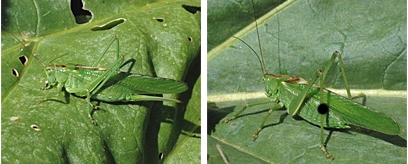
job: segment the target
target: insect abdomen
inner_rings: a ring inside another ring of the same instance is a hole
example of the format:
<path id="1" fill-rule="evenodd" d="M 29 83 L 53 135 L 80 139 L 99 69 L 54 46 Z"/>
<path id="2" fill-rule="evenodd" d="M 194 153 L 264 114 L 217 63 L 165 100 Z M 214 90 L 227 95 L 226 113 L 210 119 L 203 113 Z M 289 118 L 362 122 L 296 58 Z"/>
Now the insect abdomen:
<path id="1" fill-rule="evenodd" d="M 311 123 L 317 125 L 321 125 L 321 114 L 317 110 L 318 105 L 320 104 L 320 100 L 316 96 L 319 92 L 319 88 L 314 88 L 312 87 L 309 91 L 304 101 L 297 114 L 299 116 Z M 306 85 L 295 84 L 291 84 L 283 82 L 279 90 L 279 95 L 286 95 L 279 97 L 280 101 L 284 103 L 287 109 L 293 100 L 302 90 L 306 88 Z M 327 128 L 334 128 L 341 129 L 350 128 L 344 121 L 341 117 L 337 116 L 335 112 L 329 109 L 329 113 L 325 114 L 325 121 L 323 126 Z"/>

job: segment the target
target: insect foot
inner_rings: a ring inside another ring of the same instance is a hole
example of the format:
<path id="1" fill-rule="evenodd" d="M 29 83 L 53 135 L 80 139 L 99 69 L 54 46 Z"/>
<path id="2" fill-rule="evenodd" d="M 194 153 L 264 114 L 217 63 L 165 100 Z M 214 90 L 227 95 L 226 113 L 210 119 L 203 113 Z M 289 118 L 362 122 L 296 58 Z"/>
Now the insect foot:
<path id="1" fill-rule="evenodd" d="M 263 128 L 259 128 L 256 133 L 255 133 L 251 136 L 253 136 L 253 141 L 255 141 L 258 137 L 258 135 L 262 129 Z"/>
<path id="2" fill-rule="evenodd" d="M 96 121 L 92 118 L 91 114 L 88 114 L 88 116 L 90 120 L 90 122 L 96 126 L 97 125 Z"/>
<path id="3" fill-rule="evenodd" d="M 44 98 L 46 99 L 38 100 L 37 99 L 36 104 L 40 104 L 44 102 L 49 100 L 49 98 Z"/>
<path id="4" fill-rule="evenodd" d="M 95 110 L 103 109 L 99 106 L 95 106 L 91 103 L 90 102 L 91 108 L 91 110 L 89 114 L 88 115 L 89 118 L 91 123 L 95 125 L 96 127 L 97 123 L 93 118 L 92 116 Z"/>
<path id="5" fill-rule="evenodd" d="M 235 117 L 231 117 L 231 118 L 223 120 L 222 122 L 227 123 L 232 120 L 236 118 Z"/>
<path id="6" fill-rule="evenodd" d="M 41 91 L 45 90 L 50 89 L 51 86 L 50 86 L 48 81 L 45 81 L 45 86 L 40 88 Z"/>
<path id="7" fill-rule="evenodd" d="M 327 152 L 326 146 L 325 145 L 321 145 L 320 149 L 321 147 L 321 149 L 325 154 L 326 158 L 333 160 L 334 160 L 334 156 Z"/>

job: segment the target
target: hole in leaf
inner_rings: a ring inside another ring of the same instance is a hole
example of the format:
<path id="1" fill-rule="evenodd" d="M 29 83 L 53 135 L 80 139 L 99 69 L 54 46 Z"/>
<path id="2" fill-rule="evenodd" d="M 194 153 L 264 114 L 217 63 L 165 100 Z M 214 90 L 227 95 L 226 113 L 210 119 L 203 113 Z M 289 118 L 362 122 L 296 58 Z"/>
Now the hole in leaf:
<path id="1" fill-rule="evenodd" d="M 163 153 L 159 153 L 159 158 L 160 160 L 163 159 L 164 155 Z"/>
<path id="2" fill-rule="evenodd" d="M 71 11 L 73 14 L 75 18 L 75 20 L 77 24 L 81 24 L 88 23 L 92 18 L 92 14 L 89 10 L 85 10 L 83 4 L 82 0 L 71 0 Z"/>
<path id="3" fill-rule="evenodd" d="M 188 37 L 188 39 L 191 43 L 193 41 L 192 37 Z"/>
<path id="4" fill-rule="evenodd" d="M 159 22 L 164 22 L 164 18 L 152 18 Z"/>
<path id="5" fill-rule="evenodd" d="M 30 127 L 36 131 L 40 131 L 40 128 L 36 125 L 31 125 Z"/>
<path id="6" fill-rule="evenodd" d="M 108 30 L 116 26 L 117 26 L 125 21 L 127 19 L 122 18 L 118 18 L 118 19 L 113 20 L 107 23 L 102 25 L 98 25 L 91 28 L 90 30 L 93 31 L 97 31 Z"/>
<path id="7" fill-rule="evenodd" d="M 28 58 L 27 57 L 23 55 L 24 56 L 20 56 L 19 59 L 24 66 L 27 64 L 28 60 Z"/>
<path id="8" fill-rule="evenodd" d="M 193 14 L 194 14 L 198 11 L 201 11 L 201 7 L 191 6 L 186 5 L 182 5 L 183 8 L 189 12 Z"/>
<path id="9" fill-rule="evenodd" d="M 19 74 L 17 70 L 13 68 L 12 70 L 12 74 L 17 77 L 19 77 Z"/>

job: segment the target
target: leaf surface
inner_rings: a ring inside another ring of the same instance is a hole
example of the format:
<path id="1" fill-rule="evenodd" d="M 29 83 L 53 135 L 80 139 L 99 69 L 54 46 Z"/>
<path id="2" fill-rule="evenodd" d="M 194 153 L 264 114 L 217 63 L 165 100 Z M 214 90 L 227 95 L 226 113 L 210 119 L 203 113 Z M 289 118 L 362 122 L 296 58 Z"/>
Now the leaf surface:
<path id="1" fill-rule="evenodd" d="M 255 9 L 264 59 L 268 73 L 297 76 L 310 80 L 318 69 L 324 69 L 332 54 L 337 49 L 342 55 L 352 94 L 356 95 L 369 89 L 366 105 L 375 109 L 395 119 L 403 128 L 403 132 L 398 136 L 390 136 L 376 132 L 366 133 L 357 129 L 333 131 L 327 144 L 328 151 L 335 156 L 334 163 L 406 163 L 406 28 L 406 1 L 397 0 L 391 1 L 361 1 L 357 2 L 335 1 L 255 1 Z M 208 119 L 209 128 L 208 155 L 209 163 L 223 163 L 221 156 L 215 145 L 219 144 L 230 163 L 325 163 L 329 162 L 319 148 L 321 134 L 320 128 L 309 123 L 300 118 L 293 118 L 288 115 L 286 109 L 273 112 L 256 141 L 252 141 L 252 136 L 257 130 L 268 111 L 274 104 L 249 107 L 240 117 L 228 123 L 221 123 L 221 120 L 232 117 L 245 103 L 267 98 L 262 93 L 264 89 L 260 64 L 253 52 L 243 43 L 232 37 L 237 37 L 245 41 L 259 54 L 258 41 L 252 14 L 252 1 L 228 2 L 209 1 L 208 10 L 208 78 Z M 346 90 L 337 60 L 326 78 L 325 87 Z M 326 130 L 324 135 L 325 139 L 330 132 Z M 261 96 L 254 97 L 254 93 Z"/>
<path id="2" fill-rule="evenodd" d="M 192 98 L 192 91 L 199 75 L 193 68 L 198 66 L 195 61 L 199 58 L 200 36 L 200 20 L 199 1 L 140 1 L 136 2 L 84 1 L 84 9 L 90 11 L 93 17 L 87 24 L 75 24 L 75 18 L 70 9 L 70 1 L 50 3 L 41 1 L 31 1 L 27 3 L 20 1 L 2 2 L 2 82 L 2 162 L 41 163 L 159 163 L 170 156 L 181 133 L 184 112 L 191 110 L 187 106 Z M 109 42 L 116 35 L 119 39 L 119 48 L 113 43 L 97 67 L 109 68 L 116 60 L 116 49 L 125 59 L 125 65 L 120 70 L 147 76 L 167 78 L 186 82 L 190 90 L 178 95 L 165 95 L 163 96 L 180 99 L 184 104 L 164 102 L 107 103 L 94 101 L 92 102 L 102 108 L 94 112 L 93 116 L 99 126 L 92 125 L 87 117 L 90 108 L 83 98 L 61 92 L 58 98 L 56 88 L 44 91 L 40 90 L 46 80 L 43 64 L 72 64 L 92 65 L 107 47 Z M 19 50 L 24 47 L 9 33 L 16 35 L 23 43 L 29 52 Z M 37 101 L 52 97 L 52 100 L 36 104 Z M 31 124 L 40 127 L 39 132 L 32 129 Z M 199 150 L 200 144 L 192 146 Z M 37 62 L 31 54 L 36 54 Z M 194 133 L 190 129 L 184 133 Z M 164 154 L 160 159 L 159 154 Z"/>

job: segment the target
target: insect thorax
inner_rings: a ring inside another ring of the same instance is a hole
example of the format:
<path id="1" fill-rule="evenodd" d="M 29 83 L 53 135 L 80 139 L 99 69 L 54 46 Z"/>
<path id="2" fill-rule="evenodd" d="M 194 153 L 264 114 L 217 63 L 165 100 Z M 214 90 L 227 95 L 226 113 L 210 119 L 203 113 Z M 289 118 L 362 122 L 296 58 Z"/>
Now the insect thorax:
<path id="1" fill-rule="evenodd" d="M 267 97 L 270 97 L 273 101 L 277 101 L 278 99 L 278 89 L 281 84 L 281 82 L 285 80 L 284 78 L 280 78 L 283 76 L 279 76 L 272 74 L 265 74 L 263 80 Z"/>

